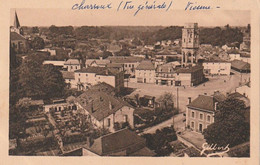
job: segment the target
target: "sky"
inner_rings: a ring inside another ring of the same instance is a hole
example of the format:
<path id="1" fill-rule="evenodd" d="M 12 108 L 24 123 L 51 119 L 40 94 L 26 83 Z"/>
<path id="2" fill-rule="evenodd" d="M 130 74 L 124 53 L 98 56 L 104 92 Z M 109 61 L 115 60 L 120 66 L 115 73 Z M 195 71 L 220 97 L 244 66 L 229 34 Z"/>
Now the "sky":
<path id="1" fill-rule="evenodd" d="M 118 26 L 116 25 L 125 26 L 172 26 L 177 25 L 182 26 L 188 22 L 197 22 L 201 26 L 223 26 L 227 24 L 231 26 L 247 26 L 250 22 L 250 11 L 234 10 L 218 10 L 189 12 L 182 10 L 157 11 L 140 11 L 135 17 L 134 14 L 135 11 L 122 11 L 117 12 L 116 10 L 97 10 L 93 11 L 87 10 L 83 10 L 77 11 L 69 9 L 52 9 L 22 8 L 18 8 L 16 9 L 11 9 L 10 16 L 10 25 L 13 25 L 14 19 L 14 14 L 15 10 L 16 10 L 21 26 L 49 26 L 53 25 L 60 26 L 69 26 L 67 25 L 76 26 Z"/>

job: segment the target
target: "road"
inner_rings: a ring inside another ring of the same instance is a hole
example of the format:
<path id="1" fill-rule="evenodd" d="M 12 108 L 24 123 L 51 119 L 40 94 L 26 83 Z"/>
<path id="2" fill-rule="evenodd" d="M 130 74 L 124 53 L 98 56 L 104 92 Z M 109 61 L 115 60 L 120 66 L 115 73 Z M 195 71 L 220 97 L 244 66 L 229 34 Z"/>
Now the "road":
<path id="1" fill-rule="evenodd" d="M 162 86 L 154 84 L 148 84 L 129 82 L 128 85 L 131 88 L 136 88 L 136 90 L 132 93 L 129 95 L 133 96 L 138 93 L 141 96 L 146 95 L 155 96 L 157 99 L 158 97 L 166 92 L 171 92 L 175 97 L 175 98 L 174 102 L 176 106 L 176 96 L 177 88 L 179 88 L 179 104 L 180 112 L 185 112 L 185 109 L 188 102 L 188 97 L 191 97 L 192 100 L 196 98 L 200 94 L 204 94 L 211 95 L 217 90 L 225 94 L 225 93 L 234 91 L 237 86 L 238 88 L 240 80 L 244 81 L 250 77 L 250 74 L 241 74 L 237 72 L 234 72 L 235 74 L 228 76 L 221 76 L 209 77 L 209 81 L 205 83 L 195 87 L 185 87 L 187 88 L 182 87 L 166 86 Z"/>
<path id="2" fill-rule="evenodd" d="M 157 129 L 161 129 L 168 126 L 171 126 L 173 122 L 173 118 L 170 119 L 165 121 L 159 124 L 152 127 L 147 128 L 140 134 L 155 133 Z M 183 113 L 180 114 L 174 116 L 174 127 L 176 131 L 180 129 L 185 127 L 185 122 L 182 121 L 186 118 L 183 115 Z"/>

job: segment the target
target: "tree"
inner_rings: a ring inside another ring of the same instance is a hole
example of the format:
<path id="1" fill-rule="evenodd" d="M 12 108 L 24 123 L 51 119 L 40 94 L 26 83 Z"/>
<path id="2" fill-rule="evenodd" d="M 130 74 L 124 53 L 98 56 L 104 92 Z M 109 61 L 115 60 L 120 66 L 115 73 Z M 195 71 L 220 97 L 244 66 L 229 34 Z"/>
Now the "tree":
<path id="1" fill-rule="evenodd" d="M 45 45 L 44 40 L 40 37 L 36 36 L 33 40 L 32 39 L 31 46 L 34 50 L 43 49 Z"/>
<path id="2" fill-rule="evenodd" d="M 124 48 L 122 49 L 118 52 L 116 52 L 116 56 L 130 56 L 131 55 L 129 49 L 128 48 Z"/>
<path id="3" fill-rule="evenodd" d="M 207 127 L 207 129 L 205 129 L 203 133 L 206 140 L 208 144 L 216 144 L 219 146 L 225 146 L 229 144 L 229 147 L 232 147 L 236 145 L 240 144 L 249 140 L 250 132 L 250 127 L 249 122 L 247 122 L 245 118 L 245 114 L 247 110 L 243 101 L 235 99 L 229 98 L 223 102 L 219 103 L 217 112 L 216 113 L 215 118 L 215 122 Z"/>
<path id="4" fill-rule="evenodd" d="M 39 33 L 39 29 L 37 26 L 35 27 L 32 28 L 32 33 Z"/>
<path id="5" fill-rule="evenodd" d="M 173 94 L 169 92 L 165 92 L 164 94 L 159 97 L 159 99 L 158 99 L 161 104 L 166 111 L 167 111 L 169 106 L 171 106 L 173 109 L 174 101 L 173 102 L 174 97 Z"/>
<path id="6" fill-rule="evenodd" d="M 140 104 L 139 102 L 140 98 L 140 97 L 138 93 L 134 95 L 136 102 L 136 103 L 139 108 Z"/>
<path id="7" fill-rule="evenodd" d="M 42 80 L 43 90 L 45 94 L 45 97 L 48 98 L 61 97 L 63 94 L 64 89 L 66 86 L 65 81 L 61 73 L 55 66 L 51 65 L 43 65 L 41 70 L 42 70 L 41 74 L 42 76 Z"/>

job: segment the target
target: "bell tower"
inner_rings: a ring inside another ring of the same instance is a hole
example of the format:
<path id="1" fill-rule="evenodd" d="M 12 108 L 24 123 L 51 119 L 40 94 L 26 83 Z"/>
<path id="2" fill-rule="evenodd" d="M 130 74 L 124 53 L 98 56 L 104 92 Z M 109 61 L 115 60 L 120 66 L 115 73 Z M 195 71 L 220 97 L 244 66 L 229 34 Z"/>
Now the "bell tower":
<path id="1" fill-rule="evenodd" d="M 21 35 L 23 35 L 23 30 L 20 25 L 20 23 L 16 12 L 15 10 L 14 24 L 11 28 L 11 32 L 15 32 Z"/>
<path id="2" fill-rule="evenodd" d="M 198 23 L 186 23 L 183 29 L 182 30 L 182 66 L 187 66 L 188 63 L 193 65 L 198 60 L 197 57 L 197 53 L 199 46 L 199 34 Z"/>

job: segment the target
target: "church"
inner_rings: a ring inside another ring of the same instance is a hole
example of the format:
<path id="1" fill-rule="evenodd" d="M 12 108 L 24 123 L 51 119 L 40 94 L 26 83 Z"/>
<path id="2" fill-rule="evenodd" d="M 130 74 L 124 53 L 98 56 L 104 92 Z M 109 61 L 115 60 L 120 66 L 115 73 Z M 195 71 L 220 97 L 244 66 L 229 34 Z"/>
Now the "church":
<path id="1" fill-rule="evenodd" d="M 27 39 L 23 36 L 23 30 L 21 26 L 20 27 L 20 23 L 16 12 L 15 10 L 14 25 L 10 27 L 10 44 L 12 45 L 10 45 L 14 50 L 17 54 L 26 53 L 28 51 L 29 47 Z"/>

